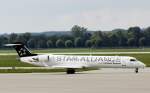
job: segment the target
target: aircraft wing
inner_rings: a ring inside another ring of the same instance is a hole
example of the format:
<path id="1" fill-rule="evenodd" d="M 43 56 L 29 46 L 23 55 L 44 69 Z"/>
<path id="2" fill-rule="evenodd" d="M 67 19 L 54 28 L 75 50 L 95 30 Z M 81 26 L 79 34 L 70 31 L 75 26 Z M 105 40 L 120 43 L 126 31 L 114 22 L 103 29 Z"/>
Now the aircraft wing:
<path id="1" fill-rule="evenodd" d="M 55 65 L 51 67 L 56 68 L 82 68 L 87 66 L 80 65 L 68 64 L 70 65 L 66 64 L 68 65 L 64 64 L 60 64 L 62 65 Z"/>

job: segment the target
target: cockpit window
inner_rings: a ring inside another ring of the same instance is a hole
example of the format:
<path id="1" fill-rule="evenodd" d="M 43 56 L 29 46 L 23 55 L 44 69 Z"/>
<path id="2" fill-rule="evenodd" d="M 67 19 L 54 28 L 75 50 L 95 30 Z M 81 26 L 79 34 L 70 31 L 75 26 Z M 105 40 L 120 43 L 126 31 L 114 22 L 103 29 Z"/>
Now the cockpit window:
<path id="1" fill-rule="evenodd" d="M 130 59 L 130 61 L 136 61 L 136 59 Z"/>

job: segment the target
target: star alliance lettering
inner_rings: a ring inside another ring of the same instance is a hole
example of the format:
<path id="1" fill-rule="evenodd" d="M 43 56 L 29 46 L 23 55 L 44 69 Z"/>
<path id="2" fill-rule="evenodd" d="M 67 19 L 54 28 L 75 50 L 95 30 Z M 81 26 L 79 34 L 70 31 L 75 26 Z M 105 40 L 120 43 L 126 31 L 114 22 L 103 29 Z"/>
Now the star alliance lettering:
<path id="1" fill-rule="evenodd" d="M 56 62 L 99 62 L 99 63 L 103 62 L 107 62 L 107 63 L 111 62 L 112 64 L 112 62 L 118 64 L 116 63 L 120 63 L 122 61 L 118 58 L 106 57 L 94 57 L 86 56 L 82 57 L 72 56 L 56 56 L 55 59 Z"/>

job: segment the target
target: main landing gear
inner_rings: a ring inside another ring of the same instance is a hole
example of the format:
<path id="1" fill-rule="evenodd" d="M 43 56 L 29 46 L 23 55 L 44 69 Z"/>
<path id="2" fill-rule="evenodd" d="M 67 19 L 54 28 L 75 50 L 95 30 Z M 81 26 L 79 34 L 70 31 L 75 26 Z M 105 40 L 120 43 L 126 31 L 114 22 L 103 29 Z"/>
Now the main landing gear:
<path id="1" fill-rule="evenodd" d="M 66 73 L 69 74 L 75 74 L 75 69 L 71 68 L 67 68 L 67 69 Z"/>
<path id="2" fill-rule="evenodd" d="M 135 73 L 138 73 L 139 71 L 138 72 L 139 68 L 135 68 Z"/>

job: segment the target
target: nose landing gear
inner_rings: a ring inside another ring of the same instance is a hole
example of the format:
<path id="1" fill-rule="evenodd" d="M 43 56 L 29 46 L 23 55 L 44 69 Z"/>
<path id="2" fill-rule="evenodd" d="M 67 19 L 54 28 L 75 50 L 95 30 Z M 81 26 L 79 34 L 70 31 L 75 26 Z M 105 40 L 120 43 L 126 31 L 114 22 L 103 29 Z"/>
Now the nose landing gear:
<path id="1" fill-rule="evenodd" d="M 139 71 L 138 72 L 139 68 L 135 68 L 135 73 L 138 73 Z"/>

